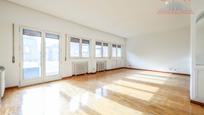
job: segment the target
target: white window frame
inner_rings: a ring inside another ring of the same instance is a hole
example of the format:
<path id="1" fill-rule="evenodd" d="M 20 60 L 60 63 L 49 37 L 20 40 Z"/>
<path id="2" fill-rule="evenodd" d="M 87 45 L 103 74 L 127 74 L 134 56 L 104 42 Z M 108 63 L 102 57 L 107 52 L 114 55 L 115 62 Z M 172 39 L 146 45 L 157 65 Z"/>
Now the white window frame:
<path id="1" fill-rule="evenodd" d="M 96 40 L 94 43 L 94 47 L 95 45 L 94 50 L 94 57 L 97 59 L 108 59 L 110 56 L 110 46 L 109 48 L 110 44 L 109 42 L 108 42 Z M 100 46 L 102 46 L 101 53 L 102 56 L 100 57 L 96 57 L 96 42 L 101 42 L 102 45 Z M 103 52 L 103 43 L 107 43 L 108 44 L 107 48 L 108 46 L 108 56 L 106 57 L 104 57 Z"/>
<path id="2" fill-rule="evenodd" d="M 68 41 L 69 43 L 68 48 L 69 46 L 69 52 L 68 52 L 70 59 L 79 59 L 81 56 L 81 39 L 79 37 L 71 36 L 70 36 Z M 76 57 L 71 56 L 71 39 L 72 37 L 77 38 L 80 40 L 79 45 L 79 55 L 80 56 Z"/>
<path id="3" fill-rule="evenodd" d="M 110 57 L 110 50 L 109 46 L 110 48 L 110 43 L 106 42 L 103 42 L 102 45 L 102 57 L 105 58 L 105 59 Z M 103 47 L 103 43 L 107 43 L 108 44 L 107 49 L 108 47 L 108 55 L 109 56 L 105 57 L 104 56 L 103 53 L 104 55 L 103 51 L 104 53 L 103 49 L 104 45 Z"/>
<path id="4" fill-rule="evenodd" d="M 62 55 L 62 48 L 61 44 L 62 46 L 63 33 L 57 32 L 46 30 L 41 29 L 33 27 L 31 27 L 23 25 L 19 25 L 19 34 L 20 40 L 18 41 L 19 45 L 19 56 L 20 64 L 19 64 L 21 69 L 20 70 L 20 79 L 19 86 L 25 86 L 39 83 L 43 83 L 45 82 L 57 80 L 62 78 L 61 75 L 62 70 L 61 70 Z M 23 48 L 22 44 L 23 45 L 22 41 L 23 37 L 22 31 L 24 30 L 22 29 L 27 29 L 36 31 L 40 31 L 42 33 L 41 48 L 42 46 L 41 55 L 41 65 L 42 69 L 41 72 L 41 77 L 39 79 L 35 79 L 25 80 L 23 78 L 23 69 L 22 71 L 23 65 Z M 45 35 L 46 33 L 50 33 L 54 34 L 59 35 L 59 51 L 60 49 L 59 54 L 59 71 L 58 75 L 52 76 L 49 78 L 46 76 L 45 75 L 45 54 L 42 53 L 45 53 L 45 45 L 44 47 L 45 39 Z"/>
<path id="5" fill-rule="evenodd" d="M 116 53 L 117 51 L 116 56 L 118 58 L 122 58 L 123 57 L 123 53 L 122 46 L 123 45 L 119 44 L 117 44 L 116 48 L 117 46 L 116 51 L 117 49 Z M 122 56 L 118 57 L 118 46 L 120 45 L 121 49 L 120 47 L 121 51 L 121 55 Z"/>
<path id="6" fill-rule="evenodd" d="M 82 38 L 80 39 L 81 43 L 80 41 L 81 45 L 80 43 L 81 48 L 80 46 L 81 51 L 80 54 L 81 54 L 81 58 L 86 59 L 90 58 L 91 56 L 91 43 L 92 43 L 90 39 Z M 89 42 L 89 56 L 87 57 L 82 57 L 82 43 L 83 45 L 82 40 L 88 40 Z"/>
<path id="7" fill-rule="evenodd" d="M 111 58 L 116 58 L 117 58 L 117 44 L 113 43 L 111 45 Z M 116 45 L 116 56 L 114 57 L 113 56 L 113 45 Z"/>
<path id="8" fill-rule="evenodd" d="M 94 43 L 95 47 L 94 51 L 95 51 L 94 55 L 95 53 L 94 57 L 99 59 L 103 58 L 102 52 L 103 54 L 102 48 L 103 50 L 102 42 L 100 41 L 96 41 Z M 100 42 L 101 44 L 101 57 L 96 57 L 96 42 Z"/>
<path id="9" fill-rule="evenodd" d="M 67 54 L 70 56 L 67 56 L 71 59 L 87 59 L 91 58 L 91 46 L 92 42 L 91 39 L 79 37 L 72 35 L 67 35 L 67 42 L 70 42 L 66 44 L 68 44 L 67 47 Z M 70 49 L 71 51 L 70 47 L 71 49 L 71 39 L 72 37 L 77 38 L 80 40 L 79 45 L 79 56 L 77 57 L 72 57 L 71 54 Z M 82 57 L 82 39 L 85 40 L 89 40 L 89 57 Z"/>
<path id="10" fill-rule="evenodd" d="M 123 45 L 122 44 L 112 43 L 111 46 L 111 58 L 118 58 L 122 59 L 123 57 Z M 112 52 L 113 54 L 113 49 L 112 49 L 114 44 L 115 46 L 116 44 L 116 57 L 113 57 Z M 121 57 L 118 57 L 118 45 L 122 46 L 121 47 Z"/>

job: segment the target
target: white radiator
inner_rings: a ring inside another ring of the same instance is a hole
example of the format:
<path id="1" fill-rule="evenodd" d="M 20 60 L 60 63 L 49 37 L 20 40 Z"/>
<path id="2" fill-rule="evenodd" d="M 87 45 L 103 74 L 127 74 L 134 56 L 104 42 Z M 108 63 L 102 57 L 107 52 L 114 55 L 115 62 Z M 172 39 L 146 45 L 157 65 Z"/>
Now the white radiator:
<path id="1" fill-rule="evenodd" d="M 82 61 L 78 62 L 72 62 L 72 69 L 73 75 L 77 75 L 84 74 L 88 73 L 88 61 Z"/>
<path id="2" fill-rule="evenodd" d="M 2 97 L 3 97 L 5 89 L 5 68 L 0 66 L 0 102 Z"/>
<path id="3" fill-rule="evenodd" d="M 96 64 L 96 70 L 97 72 L 101 71 L 105 71 L 107 68 L 107 62 L 105 61 L 97 61 Z"/>

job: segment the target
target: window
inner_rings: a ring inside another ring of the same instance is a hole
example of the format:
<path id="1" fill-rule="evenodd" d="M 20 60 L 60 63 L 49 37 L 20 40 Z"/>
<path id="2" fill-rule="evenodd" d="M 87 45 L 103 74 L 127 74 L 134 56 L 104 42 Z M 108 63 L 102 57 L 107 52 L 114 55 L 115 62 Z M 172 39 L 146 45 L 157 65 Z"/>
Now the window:
<path id="1" fill-rule="evenodd" d="M 72 37 L 71 36 L 70 45 L 70 57 L 80 57 L 80 39 Z"/>
<path id="2" fill-rule="evenodd" d="M 99 57 L 108 57 L 108 49 L 109 51 L 108 47 L 108 43 L 98 42 L 96 42 L 95 51 L 96 49 L 95 53 L 96 51 L 96 55 L 94 56 Z"/>
<path id="3" fill-rule="evenodd" d="M 89 40 L 81 39 L 73 37 L 71 37 L 70 42 L 70 57 L 90 57 L 90 42 Z"/>
<path id="4" fill-rule="evenodd" d="M 117 55 L 117 49 L 115 44 L 112 44 L 112 57 L 116 57 Z"/>
<path id="5" fill-rule="evenodd" d="M 40 78 L 42 69 L 41 66 L 42 60 L 41 60 L 42 44 L 41 46 L 42 40 L 42 33 L 39 31 L 32 30 L 28 29 L 23 29 L 23 49 L 23 79 L 25 80 L 37 78 Z"/>
<path id="6" fill-rule="evenodd" d="M 117 48 L 117 57 L 122 57 L 122 52 L 121 45 L 118 45 Z"/>
<path id="7" fill-rule="evenodd" d="M 108 57 L 108 43 L 103 43 L 103 57 Z"/>
<path id="8" fill-rule="evenodd" d="M 46 76 L 50 76 L 59 74 L 59 68 L 60 49 L 59 42 L 60 36 L 55 34 L 47 33 L 45 35 L 45 43 L 46 53 L 45 70 Z"/>
<path id="9" fill-rule="evenodd" d="M 102 57 L 102 43 L 100 42 L 96 42 L 95 48 L 96 52 L 95 50 L 96 54 L 94 55 L 97 57 Z"/>
<path id="10" fill-rule="evenodd" d="M 89 40 L 86 40 L 82 39 L 82 57 L 89 57 L 90 53 L 89 54 L 90 49 L 90 45 Z"/>

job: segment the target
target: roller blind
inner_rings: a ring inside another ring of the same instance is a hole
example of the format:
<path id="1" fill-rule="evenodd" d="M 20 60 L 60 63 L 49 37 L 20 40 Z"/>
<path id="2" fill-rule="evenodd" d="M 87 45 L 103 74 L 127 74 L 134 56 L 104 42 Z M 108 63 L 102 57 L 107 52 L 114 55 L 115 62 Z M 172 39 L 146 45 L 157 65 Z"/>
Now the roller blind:
<path id="1" fill-rule="evenodd" d="M 48 33 L 46 33 L 46 38 L 48 38 L 59 39 L 59 35 Z"/>
<path id="2" fill-rule="evenodd" d="M 33 36 L 40 37 L 42 36 L 42 33 L 39 31 L 32 30 L 28 29 L 23 29 L 23 35 Z"/>
<path id="3" fill-rule="evenodd" d="M 114 44 L 112 44 L 112 47 L 116 47 L 116 45 Z"/>
<path id="4" fill-rule="evenodd" d="M 71 37 L 71 40 L 69 41 L 73 42 L 80 43 L 80 39 L 79 38 Z"/>
<path id="5" fill-rule="evenodd" d="M 103 43 L 103 46 L 108 46 L 108 43 Z"/>
<path id="6" fill-rule="evenodd" d="M 96 42 L 96 45 L 102 45 L 102 43 L 100 42 Z"/>
<path id="7" fill-rule="evenodd" d="M 82 39 L 82 43 L 85 44 L 89 44 L 89 40 L 86 40 Z"/>

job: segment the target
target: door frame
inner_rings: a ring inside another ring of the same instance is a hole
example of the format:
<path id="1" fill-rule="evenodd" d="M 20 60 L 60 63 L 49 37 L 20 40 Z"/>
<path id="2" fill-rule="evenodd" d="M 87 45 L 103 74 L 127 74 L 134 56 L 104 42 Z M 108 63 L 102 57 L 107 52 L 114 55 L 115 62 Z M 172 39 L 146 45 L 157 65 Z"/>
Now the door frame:
<path id="1" fill-rule="evenodd" d="M 62 79 L 61 73 L 62 59 L 61 60 L 62 54 L 62 45 L 61 47 L 62 41 L 61 43 L 62 39 L 62 35 L 60 33 L 56 32 L 49 31 L 35 28 L 31 27 L 23 26 L 21 24 L 20 28 L 20 32 L 19 30 L 20 35 L 18 36 L 20 37 L 19 40 L 19 54 L 20 52 L 19 56 L 20 56 L 19 58 L 20 62 L 19 66 L 20 64 L 20 87 L 25 86 L 37 84 L 41 83 L 45 83 L 45 82 L 57 80 Z M 40 78 L 36 79 L 32 79 L 26 80 L 23 79 L 24 75 L 23 77 L 23 29 L 28 29 L 36 31 L 40 31 L 42 33 L 41 46 L 41 74 Z M 59 73 L 57 75 L 51 76 L 49 77 L 51 78 L 44 76 L 46 75 L 45 70 L 46 69 L 45 66 L 45 59 L 46 61 L 45 57 L 46 53 L 45 44 L 45 33 L 50 33 L 54 34 L 59 35 Z"/>

